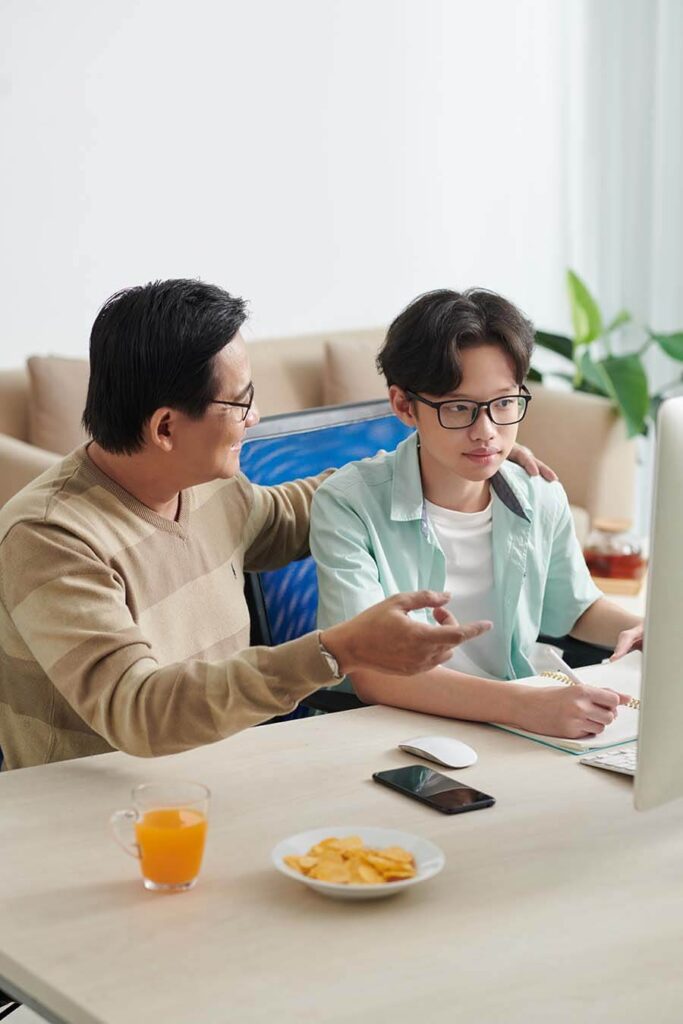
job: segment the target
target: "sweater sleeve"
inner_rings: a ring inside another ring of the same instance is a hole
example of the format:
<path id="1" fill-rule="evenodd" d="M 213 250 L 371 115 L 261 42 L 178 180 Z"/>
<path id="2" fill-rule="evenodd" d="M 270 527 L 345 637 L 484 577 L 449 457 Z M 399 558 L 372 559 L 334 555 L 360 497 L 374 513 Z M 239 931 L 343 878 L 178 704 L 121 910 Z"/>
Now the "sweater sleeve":
<path id="1" fill-rule="evenodd" d="M 163 665 L 127 607 L 123 581 L 114 569 L 101 560 L 81 539 L 54 525 L 22 522 L 11 530 L 0 546 L 0 599 L 16 631 L 14 656 L 35 663 L 79 717 L 112 747 L 139 756 L 169 754 L 212 742 L 293 708 L 308 693 L 333 681 L 327 664 L 321 653 L 314 633 L 274 648 L 253 647 L 221 661 L 190 660 Z"/>
<path id="2" fill-rule="evenodd" d="M 333 471 L 329 470 L 320 475 L 270 487 L 254 485 L 242 478 L 251 491 L 252 508 L 246 526 L 244 568 L 249 571 L 273 570 L 309 555 L 309 538 L 311 503 L 318 487 Z"/>

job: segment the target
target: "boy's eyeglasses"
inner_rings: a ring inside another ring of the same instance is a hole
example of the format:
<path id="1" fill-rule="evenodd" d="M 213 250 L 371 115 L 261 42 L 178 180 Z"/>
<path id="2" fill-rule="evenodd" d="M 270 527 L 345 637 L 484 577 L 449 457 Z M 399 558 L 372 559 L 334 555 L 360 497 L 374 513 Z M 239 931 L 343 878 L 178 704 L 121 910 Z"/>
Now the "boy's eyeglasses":
<path id="1" fill-rule="evenodd" d="M 485 409 L 490 420 L 497 425 L 510 425 L 520 422 L 524 417 L 532 396 L 523 385 L 521 394 L 504 396 L 484 402 L 477 402 L 469 400 L 451 400 L 436 402 L 427 399 L 407 389 L 403 391 L 408 397 L 437 410 L 438 419 L 441 426 L 447 429 L 462 429 L 472 426 L 478 418 L 481 409 Z"/>
<path id="2" fill-rule="evenodd" d="M 233 419 L 239 422 L 245 421 L 253 404 L 255 387 L 251 383 L 247 402 L 241 402 L 222 400 L 212 400 L 210 404 L 218 404 L 224 406 L 229 407 L 230 413 Z"/>

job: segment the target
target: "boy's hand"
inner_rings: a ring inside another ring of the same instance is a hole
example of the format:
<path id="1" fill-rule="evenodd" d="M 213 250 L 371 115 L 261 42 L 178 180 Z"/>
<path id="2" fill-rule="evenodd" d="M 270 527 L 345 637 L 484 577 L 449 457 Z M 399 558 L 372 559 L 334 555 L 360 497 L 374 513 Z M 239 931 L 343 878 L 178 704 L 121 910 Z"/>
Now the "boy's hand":
<path id="1" fill-rule="evenodd" d="M 557 474 L 548 466 L 536 457 L 530 449 L 516 443 L 511 450 L 508 459 L 518 464 L 526 471 L 529 476 L 536 476 L 540 474 L 544 479 L 550 482 L 554 482 L 558 479 Z"/>
<path id="2" fill-rule="evenodd" d="M 408 676 L 427 671 L 448 660 L 456 646 L 480 635 L 492 627 L 490 622 L 479 622 L 461 626 L 445 607 L 451 595 L 430 591 L 398 594 L 386 599 L 346 622 L 322 631 L 320 640 L 335 658 L 345 675 L 360 669 L 371 669 L 392 674 Z M 437 625 L 428 625 L 411 618 L 408 612 L 423 608 L 432 608 Z"/>
<path id="3" fill-rule="evenodd" d="M 640 623 L 639 625 L 623 631 L 619 634 L 616 646 L 612 655 L 609 661 L 615 661 L 634 650 L 638 650 L 642 651 L 643 647 L 644 631 L 644 624 Z"/>
<path id="4" fill-rule="evenodd" d="M 618 707 L 629 702 L 630 696 L 611 690 L 585 685 L 539 688 L 522 686 L 525 691 L 522 696 L 520 713 L 513 724 L 525 730 L 551 736 L 575 739 L 580 739 L 599 734 L 616 718 Z"/>

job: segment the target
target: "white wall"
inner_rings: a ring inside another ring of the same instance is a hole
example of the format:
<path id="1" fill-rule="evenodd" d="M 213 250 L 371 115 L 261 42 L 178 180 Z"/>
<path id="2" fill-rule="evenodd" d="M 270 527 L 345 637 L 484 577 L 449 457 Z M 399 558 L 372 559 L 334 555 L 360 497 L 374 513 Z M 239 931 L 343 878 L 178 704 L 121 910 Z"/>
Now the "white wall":
<path id="1" fill-rule="evenodd" d="M 483 284 L 514 298 L 542 327 L 568 328 L 562 273 L 569 254 L 564 217 L 563 122 L 567 106 L 564 70 L 566 0 L 272 0 L 118 0 L 108 3 L 85 0 L 5 0 L 0 9 L 0 200 L 0 366 L 18 365 L 33 351 L 85 356 L 89 329 L 100 303 L 117 288 L 160 277 L 197 275 L 251 299 L 253 336 L 384 323 L 418 292 L 431 287 Z"/>

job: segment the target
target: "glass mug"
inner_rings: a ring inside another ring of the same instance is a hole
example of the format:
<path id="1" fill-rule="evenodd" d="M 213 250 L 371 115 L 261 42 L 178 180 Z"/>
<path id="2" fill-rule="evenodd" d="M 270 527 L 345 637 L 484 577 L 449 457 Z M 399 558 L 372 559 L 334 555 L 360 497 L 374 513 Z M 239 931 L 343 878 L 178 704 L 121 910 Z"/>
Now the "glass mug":
<path id="1" fill-rule="evenodd" d="M 191 889 L 197 880 L 202 860 L 208 824 L 208 810 L 210 791 L 204 785 L 190 782 L 160 782 L 137 785 L 132 791 L 133 807 L 114 812 L 109 821 L 115 839 L 127 853 L 139 860 L 145 888 L 156 891 L 176 892 Z"/>

